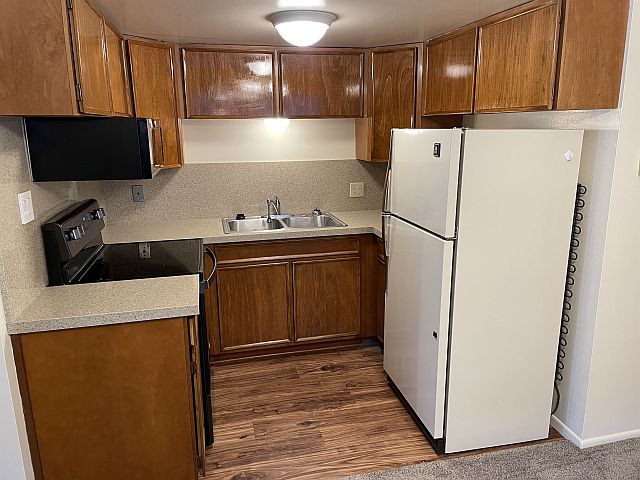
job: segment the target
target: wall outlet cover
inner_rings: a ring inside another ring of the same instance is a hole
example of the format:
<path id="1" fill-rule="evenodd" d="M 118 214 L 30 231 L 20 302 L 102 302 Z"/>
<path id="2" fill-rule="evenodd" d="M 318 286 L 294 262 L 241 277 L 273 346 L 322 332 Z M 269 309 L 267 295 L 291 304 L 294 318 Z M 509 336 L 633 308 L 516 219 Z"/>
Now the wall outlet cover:
<path id="1" fill-rule="evenodd" d="M 350 196 L 351 198 L 362 197 L 364 196 L 364 183 L 362 182 L 359 182 L 355 183 L 350 183 Z"/>
<path id="2" fill-rule="evenodd" d="M 30 190 L 25 192 L 18 194 L 18 201 L 20 212 L 21 218 L 21 222 L 23 225 L 29 223 L 35 219 L 35 215 L 33 207 L 32 194 Z"/>
<path id="3" fill-rule="evenodd" d="M 136 202 L 144 202 L 144 189 L 142 185 L 133 185 L 132 187 L 132 191 L 133 201 Z"/>

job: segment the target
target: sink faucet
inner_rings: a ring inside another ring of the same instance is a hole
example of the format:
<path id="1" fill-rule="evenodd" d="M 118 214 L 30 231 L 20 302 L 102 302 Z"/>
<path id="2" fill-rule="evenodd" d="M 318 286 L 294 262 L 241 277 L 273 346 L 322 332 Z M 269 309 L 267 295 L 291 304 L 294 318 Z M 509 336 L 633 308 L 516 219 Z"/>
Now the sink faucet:
<path id="1" fill-rule="evenodd" d="M 280 215 L 281 213 L 281 205 L 278 196 L 275 196 L 274 199 L 268 198 L 267 199 L 267 223 L 271 223 L 272 219 L 271 218 L 271 212 L 273 206 L 273 208 L 274 215 Z"/>

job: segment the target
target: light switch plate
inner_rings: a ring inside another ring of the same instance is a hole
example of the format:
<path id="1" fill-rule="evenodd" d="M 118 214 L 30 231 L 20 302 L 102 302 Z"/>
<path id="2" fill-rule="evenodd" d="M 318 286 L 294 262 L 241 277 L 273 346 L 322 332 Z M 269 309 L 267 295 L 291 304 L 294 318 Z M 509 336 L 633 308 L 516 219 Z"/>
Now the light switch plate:
<path id="1" fill-rule="evenodd" d="M 350 183 L 350 196 L 351 198 L 362 197 L 364 196 L 364 183 L 362 182 L 359 182 L 355 183 Z"/>
<path id="2" fill-rule="evenodd" d="M 21 222 L 23 225 L 29 223 L 35 219 L 35 215 L 33 207 L 32 194 L 30 190 L 25 192 L 18 194 L 18 201 L 20 212 L 21 218 Z"/>

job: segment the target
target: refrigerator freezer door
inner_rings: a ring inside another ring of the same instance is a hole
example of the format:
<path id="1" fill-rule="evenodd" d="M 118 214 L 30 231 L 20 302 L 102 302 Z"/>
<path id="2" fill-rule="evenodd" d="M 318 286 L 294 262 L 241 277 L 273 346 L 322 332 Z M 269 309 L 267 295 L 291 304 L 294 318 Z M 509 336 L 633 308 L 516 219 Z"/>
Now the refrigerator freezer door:
<path id="1" fill-rule="evenodd" d="M 389 184 L 389 197 L 387 207 L 389 212 L 438 235 L 447 238 L 455 238 L 455 229 L 462 130 L 458 129 L 446 130 L 423 130 L 395 129 L 392 133 L 392 147 Z"/>
<path id="2" fill-rule="evenodd" d="M 384 369 L 434 438 L 443 438 L 446 370 L 453 252 L 454 242 L 440 239 L 403 221 L 393 217 L 387 217 L 388 267 L 388 281 L 385 311 L 385 328 Z"/>
<path id="3" fill-rule="evenodd" d="M 476 130 L 465 133 L 464 169 L 461 182 L 459 223 L 451 330 L 446 430 L 446 452 L 453 452 L 541 439 L 548 436 L 557 349 L 564 296 L 564 288 L 583 135 L 583 131 L 487 131 Z"/>

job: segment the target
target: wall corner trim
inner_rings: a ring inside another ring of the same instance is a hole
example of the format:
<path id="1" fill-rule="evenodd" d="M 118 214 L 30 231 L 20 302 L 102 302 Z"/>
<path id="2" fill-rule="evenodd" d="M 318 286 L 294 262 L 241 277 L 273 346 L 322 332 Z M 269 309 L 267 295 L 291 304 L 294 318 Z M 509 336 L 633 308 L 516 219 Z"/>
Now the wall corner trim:
<path id="1" fill-rule="evenodd" d="M 576 446 L 580 448 L 586 448 L 583 444 L 583 440 L 572 430 L 554 415 L 551 415 L 551 424 L 563 437 Z"/>

